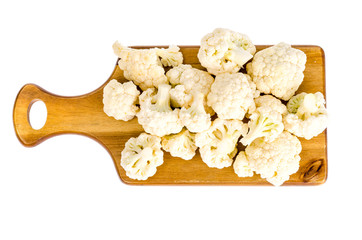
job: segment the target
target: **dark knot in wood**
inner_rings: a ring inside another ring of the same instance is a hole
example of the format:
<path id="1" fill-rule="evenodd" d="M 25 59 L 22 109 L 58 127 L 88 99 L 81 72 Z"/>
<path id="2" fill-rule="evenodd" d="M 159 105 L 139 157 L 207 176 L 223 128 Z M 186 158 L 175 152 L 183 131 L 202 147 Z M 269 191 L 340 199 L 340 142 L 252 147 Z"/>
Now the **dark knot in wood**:
<path id="1" fill-rule="evenodd" d="M 309 182 L 317 179 L 318 178 L 323 165 L 323 161 L 322 159 L 318 159 L 318 160 L 311 161 L 305 168 L 302 175 L 302 180 L 305 182 Z"/>

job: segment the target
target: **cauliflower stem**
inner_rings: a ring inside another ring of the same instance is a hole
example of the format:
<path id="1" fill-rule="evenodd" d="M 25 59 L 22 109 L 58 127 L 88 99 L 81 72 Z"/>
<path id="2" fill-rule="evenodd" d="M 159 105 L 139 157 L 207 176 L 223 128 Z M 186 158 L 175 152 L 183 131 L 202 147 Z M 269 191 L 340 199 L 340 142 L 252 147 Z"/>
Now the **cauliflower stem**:
<path id="1" fill-rule="evenodd" d="M 191 107 L 187 110 L 191 115 L 195 115 L 200 113 L 205 114 L 206 114 L 206 112 L 204 108 L 203 101 L 204 103 L 204 94 L 200 92 L 197 92 L 193 94 L 193 101 Z"/>
<path id="2" fill-rule="evenodd" d="M 317 99 L 314 94 L 306 94 L 304 97 L 304 99 L 297 110 L 296 114 L 299 118 L 303 120 L 307 119 L 314 113 L 318 111 L 317 100 Z"/>
<path id="3" fill-rule="evenodd" d="M 155 109 L 156 107 L 159 112 L 167 112 L 172 111 L 171 107 L 170 106 L 170 94 L 169 92 L 171 88 L 171 86 L 166 84 L 162 84 L 160 85 L 159 86 L 158 91 L 156 95 L 156 102 L 154 105 Z"/>
<path id="4" fill-rule="evenodd" d="M 182 108 L 180 112 L 180 118 L 183 124 L 187 127 L 189 131 L 194 132 L 200 132 L 205 130 L 209 128 L 211 124 L 210 114 L 206 113 L 204 106 L 204 94 L 200 92 L 194 92 L 193 95 L 193 101 L 191 107 L 187 109 L 186 108 Z"/>
<path id="5" fill-rule="evenodd" d="M 242 68 L 243 68 L 243 65 L 251 59 L 253 58 L 253 55 L 247 51 L 242 48 L 236 48 L 234 49 L 228 50 L 225 55 L 225 59 L 235 63 Z"/>

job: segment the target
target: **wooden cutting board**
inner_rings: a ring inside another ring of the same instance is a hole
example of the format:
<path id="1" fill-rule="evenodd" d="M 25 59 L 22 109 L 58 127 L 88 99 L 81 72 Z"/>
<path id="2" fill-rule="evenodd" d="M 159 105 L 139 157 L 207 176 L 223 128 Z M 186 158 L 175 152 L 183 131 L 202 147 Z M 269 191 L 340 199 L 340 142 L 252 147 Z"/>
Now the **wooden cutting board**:
<path id="1" fill-rule="evenodd" d="M 120 164 L 121 153 L 127 140 L 131 137 L 136 137 L 144 130 L 135 118 L 129 122 L 119 121 L 107 116 L 103 111 L 103 87 L 112 79 L 116 79 L 121 82 L 126 81 L 123 76 L 122 70 L 116 65 L 114 70 L 109 79 L 99 88 L 87 94 L 73 97 L 65 97 L 53 94 L 34 84 L 27 84 L 19 92 L 14 105 L 13 118 L 14 126 L 17 137 L 24 146 L 32 147 L 51 137 L 62 134 L 81 134 L 89 137 L 97 141 L 107 149 L 112 158 L 117 171 L 122 181 L 128 184 L 185 184 L 228 185 L 271 185 L 257 174 L 252 177 L 240 178 L 235 174 L 232 167 L 222 169 L 210 168 L 202 161 L 198 152 L 192 160 L 186 161 L 179 158 L 171 157 L 169 153 L 165 152 L 164 157 L 164 164 L 157 168 L 157 174 L 145 181 L 140 181 L 128 178 Z M 292 175 L 284 185 L 313 185 L 325 183 L 327 176 L 327 137 L 326 131 L 311 140 L 300 139 L 303 147 L 301 154 L 300 168 L 298 172 Z M 322 92 L 325 96 L 325 62 L 323 50 L 317 46 L 299 46 L 292 46 L 306 52 L 307 58 L 306 68 L 304 72 L 305 78 L 297 93 L 302 92 Z M 40 130 L 35 130 L 30 126 L 28 114 L 31 106 L 37 99 L 42 101 L 46 104 L 48 116 L 45 124 Z M 199 46 L 180 46 L 184 59 L 184 63 L 200 69 L 204 69 L 200 64 L 197 57 Z M 270 46 L 257 46 L 258 51 Z M 149 48 L 153 46 L 135 48 Z M 243 149 L 242 144 L 238 148 Z"/>

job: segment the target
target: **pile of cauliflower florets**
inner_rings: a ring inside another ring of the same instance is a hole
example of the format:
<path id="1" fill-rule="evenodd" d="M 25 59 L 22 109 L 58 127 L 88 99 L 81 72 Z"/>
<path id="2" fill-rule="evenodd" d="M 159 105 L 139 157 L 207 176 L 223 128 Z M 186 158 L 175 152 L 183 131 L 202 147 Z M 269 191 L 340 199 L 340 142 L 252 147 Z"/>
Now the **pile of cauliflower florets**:
<path id="1" fill-rule="evenodd" d="M 258 174 L 274 185 L 279 186 L 289 179 L 290 175 L 298 171 L 302 147 L 298 137 L 309 139 L 323 132 L 327 124 L 327 116 L 324 97 L 320 92 L 295 94 L 303 80 L 306 61 L 305 53 L 283 42 L 258 52 L 248 36 L 231 30 L 218 28 L 202 38 L 198 58 L 201 64 L 207 71 L 200 70 L 183 63 L 183 56 L 178 46 L 171 46 L 166 49 L 134 49 L 122 46 L 118 41 L 113 46 L 114 52 L 120 59 L 118 64 L 128 82 L 122 83 L 112 79 L 104 88 L 103 102 L 105 114 L 118 120 L 128 121 L 136 116 L 146 133 L 141 133 L 137 138 L 131 137 L 126 144 L 121 155 L 121 164 L 129 178 L 145 180 L 155 174 L 159 165 L 163 164 L 163 149 L 173 156 L 188 160 L 193 158 L 198 148 L 203 161 L 211 168 L 221 168 L 233 166 L 235 173 L 240 177 L 249 177 Z M 245 151 L 238 152 L 237 146 L 238 142 L 246 146 Z M 240 69 L 246 69 L 247 74 L 242 73 Z"/>

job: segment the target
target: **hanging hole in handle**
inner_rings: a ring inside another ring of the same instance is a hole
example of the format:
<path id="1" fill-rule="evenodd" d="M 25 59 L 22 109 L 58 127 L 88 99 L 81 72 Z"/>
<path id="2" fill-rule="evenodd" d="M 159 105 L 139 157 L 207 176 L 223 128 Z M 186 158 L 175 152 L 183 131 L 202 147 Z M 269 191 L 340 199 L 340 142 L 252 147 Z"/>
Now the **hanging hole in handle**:
<path id="1" fill-rule="evenodd" d="M 28 121 L 30 125 L 34 130 L 38 130 L 42 128 L 45 124 L 47 119 L 47 108 L 44 102 L 38 99 L 36 100 L 35 100 L 29 105 L 28 112 Z"/>

